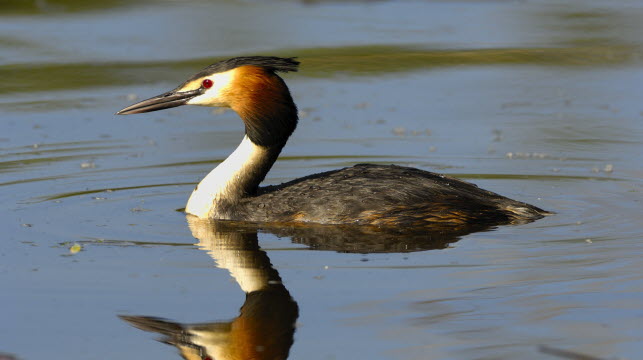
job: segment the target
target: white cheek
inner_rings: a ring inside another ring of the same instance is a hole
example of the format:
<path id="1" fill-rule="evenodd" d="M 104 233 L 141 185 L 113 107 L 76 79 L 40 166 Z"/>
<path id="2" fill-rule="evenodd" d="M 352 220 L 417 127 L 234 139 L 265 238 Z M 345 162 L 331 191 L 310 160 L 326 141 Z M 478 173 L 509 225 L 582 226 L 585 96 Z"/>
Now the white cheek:
<path id="1" fill-rule="evenodd" d="M 224 102 L 220 98 L 220 89 L 215 89 L 213 85 L 213 88 L 209 89 L 203 94 L 193 98 L 188 101 L 187 104 L 192 105 L 217 106 L 225 106 Z"/>
<path id="2" fill-rule="evenodd" d="M 193 98 L 188 101 L 187 104 L 194 105 L 217 106 L 227 106 L 227 103 L 223 99 L 222 95 L 226 90 L 232 80 L 233 74 L 232 70 L 227 72 L 214 75 L 208 78 L 213 81 L 213 86 L 205 91 L 203 94 Z"/>

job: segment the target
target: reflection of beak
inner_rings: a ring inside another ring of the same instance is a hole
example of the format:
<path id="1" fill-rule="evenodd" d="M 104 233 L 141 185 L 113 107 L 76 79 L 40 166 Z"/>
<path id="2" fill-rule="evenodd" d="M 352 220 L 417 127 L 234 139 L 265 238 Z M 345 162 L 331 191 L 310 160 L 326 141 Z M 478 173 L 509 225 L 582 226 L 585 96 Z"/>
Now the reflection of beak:
<path id="1" fill-rule="evenodd" d="M 123 109 L 116 113 L 118 115 L 124 115 L 141 113 L 155 111 L 175 107 L 186 104 L 191 99 L 202 94 L 205 89 L 199 87 L 199 89 L 181 92 L 179 91 L 170 91 L 155 97 L 137 103 Z"/>

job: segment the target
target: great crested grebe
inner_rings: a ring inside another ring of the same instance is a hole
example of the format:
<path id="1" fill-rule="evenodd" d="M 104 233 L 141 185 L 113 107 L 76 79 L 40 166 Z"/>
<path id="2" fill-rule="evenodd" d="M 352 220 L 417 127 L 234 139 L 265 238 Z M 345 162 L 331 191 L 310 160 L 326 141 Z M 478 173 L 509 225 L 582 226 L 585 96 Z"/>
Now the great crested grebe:
<path id="1" fill-rule="evenodd" d="M 235 151 L 207 175 L 192 192 L 185 209 L 187 213 L 202 218 L 269 223 L 361 224 L 365 225 L 417 227 L 440 225 L 453 226 L 479 224 L 495 224 L 527 222 L 543 217 L 548 212 L 528 204 L 510 199 L 489 191 L 483 190 L 472 184 L 443 175 L 408 167 L 365 164 L 312 175 L 279 185 L 259 187 L 297 125 L 298 113 L 288 88 L 277 72 L 297 71 L 299 62 L 292 58 L 252 56 L 234 58 L 218 62 L 203 69 L 173 90 L 124 108 L 116 114 L 134 114 L 159 110 L 187 104 L 231 108 L 241 117 L 245 126 L 245 136 Z"/>

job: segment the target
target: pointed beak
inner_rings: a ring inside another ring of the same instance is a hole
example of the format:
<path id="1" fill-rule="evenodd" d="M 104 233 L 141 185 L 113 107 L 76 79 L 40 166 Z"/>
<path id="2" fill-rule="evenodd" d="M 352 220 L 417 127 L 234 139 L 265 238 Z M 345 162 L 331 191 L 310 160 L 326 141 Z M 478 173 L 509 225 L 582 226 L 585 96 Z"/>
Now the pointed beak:
<path id="1" fill-rule="evenodd" d="M 191 99 L 202 94 L 205 89 L 199 87 L 199 89 L 181 92 L 179 91 L 173 90 L 160 95 L 137 103 L 127 107 L 117 112 L 116 115 L 124 115 L 141 113 L 155 111 L 180 106 L 186 104 Z"/>

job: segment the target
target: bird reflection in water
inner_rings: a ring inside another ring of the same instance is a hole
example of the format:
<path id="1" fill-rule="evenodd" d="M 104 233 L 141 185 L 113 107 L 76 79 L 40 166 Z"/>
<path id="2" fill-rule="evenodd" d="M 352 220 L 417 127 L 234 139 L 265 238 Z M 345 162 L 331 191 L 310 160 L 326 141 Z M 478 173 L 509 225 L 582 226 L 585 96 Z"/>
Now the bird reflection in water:
<path id="1" fill-rule="evenodd" d="M 257 231 L 269 233 L 282 237 L 289 237 L 292 242 L 305 245 L 314 250 L 326 250 L 347 253 L 398 253 L 444 249 L 464 236 L 471 233 L 489 230 L 497 227 L 487 224 L 466 224 L 459 226 L 449 226 L 431 225 L 418 228 L 394 228 L 358 225 L 333 225 L 311 224 L 302 225 L 292 224 L 256 224 L 239 222 L 235 225 L 242 228 L 253 228 Z"/>
<path id="2" fill-rule="evenodd" d="M 463 236 L 470 233 L 490 229 L 490 226 L 474 225 L 455 227 L 425 227 L 421 229 L 396 229 L 367 226 L 265 224 L 201 219 L 188 215 L 187 220 L 193 236 L 199 240 L 198 246 L 212 257 L 220 268 L 227 269 L 246 294 L 246 299 L 237 318 L 230 322 L 218 322 L 194 324 L 182 324 L 155 317 L 141 316 L 119 316 L 138 329 L 162 334 L 160 341 L 177 347 L 184 359 L 286 359 L 292 345 L 298 311 L 297 304 L 283 284 L 277 271 L 272 266 L 266 253 L 259 248 L 258 233 L 263 232 L 290 238 L 292 242 L 307 245 L 310 249 L 357 253 L 381 253 L 421 251 L 447 248 Z"/>
<path id="3" fill-rule="evenodd" d="M 160 341 L 177 347 L 183 359 L 217 360 L 234 359 L 286 359 L 292 346 L 296 320 L 298 316 L 298 306 L 283 284 L 278 273 L 272 266 L 266 253 L 259 249 L 257 231 L 244 231 L 224 222 L 217 222 L 188 217 L 189 226 L 201 249 L 206 251 L 216 262 L 218 267 L 227 269 L 246 294 L 246 298 L 239 315 L 233 321 L 192 324 L 182 324 L 156 317 L 120 315 L 121 319 L 142 330 L 162 334 Z"/>

